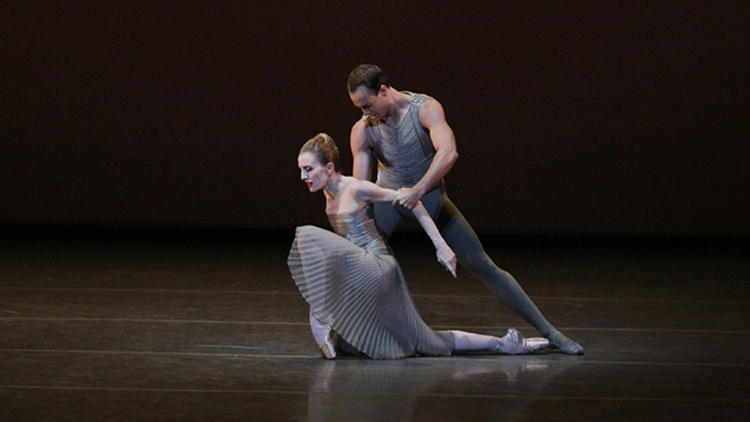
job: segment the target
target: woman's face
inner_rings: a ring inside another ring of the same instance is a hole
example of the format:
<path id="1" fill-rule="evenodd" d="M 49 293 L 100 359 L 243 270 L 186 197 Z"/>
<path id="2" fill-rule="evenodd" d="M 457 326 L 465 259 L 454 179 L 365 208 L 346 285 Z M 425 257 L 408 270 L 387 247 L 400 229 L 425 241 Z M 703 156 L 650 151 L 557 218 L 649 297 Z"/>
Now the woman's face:
<path id="1" fill-rule="evenodd" d="M 327 185 L 328 177 L 332 170 L 331 166 L 323 165 L 319 160 L 316 155 L 311 152 L 303 152 L 298 157 L 298 167 L 300 170 L 300 177 L 302 181 L 306 183 L 310 192 L 315 192 L 323 188 Z"/>

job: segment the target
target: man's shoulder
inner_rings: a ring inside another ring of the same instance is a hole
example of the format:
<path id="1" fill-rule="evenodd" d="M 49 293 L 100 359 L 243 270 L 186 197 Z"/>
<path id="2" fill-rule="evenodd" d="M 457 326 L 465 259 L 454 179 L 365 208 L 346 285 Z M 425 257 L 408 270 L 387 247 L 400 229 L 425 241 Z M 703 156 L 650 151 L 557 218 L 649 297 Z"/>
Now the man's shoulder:
<path id="1" fill-rule="evenodd" d="M 350 135 L 350 142 L 352 147 L 357 146 L 370 146 L 370 137 L 367 132 L 368 122 L 369 119 L 362 118 L 353 124 Z"/>
<path id="2" fill-rule="evenodd" d="M 424 100 L 420 105 L 418 112 L 419 117 L 420 121 L 424 126 L 428 126 L 429 122 L 433 122 L 437 119 L 438 120 L 445 120 L 445 115 L 444 110 L 442 105 L 439 101 L 432 97 L 427 96 Z"/>
<path id="3" fill-rule="evenodd" d="M 416 103 L 421 105 L 423 103 L 430 100 L 436 101 L 434 97 L 429 94 L 410 91 L 406 90 L 408 91 L 402 91 L 410 96 L 412 100 L 412 103 Z"/>

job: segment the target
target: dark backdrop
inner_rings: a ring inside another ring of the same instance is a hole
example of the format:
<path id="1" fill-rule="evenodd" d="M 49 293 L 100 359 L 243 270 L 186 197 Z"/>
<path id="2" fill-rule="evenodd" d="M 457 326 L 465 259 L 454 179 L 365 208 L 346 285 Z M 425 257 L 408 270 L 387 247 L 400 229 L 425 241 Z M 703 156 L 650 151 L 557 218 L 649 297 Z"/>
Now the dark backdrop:
<path id="1" fill-rule="evenodd" d="M 6 2 L 2 7 L 2 121 L 0 222 L 15 224 L 167 225 L 284 228 L 304 223 L 324 224 L 322 195 L 310 195 L 298 178 L 295 159 L 299 145 L 319 131 L 328 131 L 341 145 L 344 173 L 352 171 L 347 132 L 360 114 L 350 104 L 344 84 L 349 71 L 360 62 L 381 64 L 397 88 L 429 93 L 442 102 L 458 140 L 460 158 L 447 180 L 451 196 L 480 232 L 527 233 L 729 235 L 750 233 L 748 174 L 748 68 L 748 7 L 741 2 L 515 2 L 512 6 L 497 2 L 390 2 L 111 1 L 69 2 Z"/>

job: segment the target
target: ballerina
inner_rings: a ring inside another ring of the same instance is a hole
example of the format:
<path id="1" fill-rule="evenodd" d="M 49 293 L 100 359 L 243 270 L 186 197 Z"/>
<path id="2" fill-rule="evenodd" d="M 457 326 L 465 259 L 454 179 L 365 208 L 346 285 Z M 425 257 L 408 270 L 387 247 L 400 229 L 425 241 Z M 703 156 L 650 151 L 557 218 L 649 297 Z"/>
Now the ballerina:
<path id="1" fill-rule="evenodd" d="M 323 191 L 326 199 L 325 211 L 335 233 L 313 226 L 298 226 L 288 260 L 290 271 L 301 293 L 310 306 L 310 324 L 313 335 L 325 358 L 332 359 L 338 354 L 336 336 L 357 351 L 375 359 L 390 359 L 411 356 L 447 356 L 463 352 L 482 352 L 512 354 L 524 354 L 547 347 L 550 342 L 544 338 L 525 338 L 513 327 L 502 337 L 498 337 L 456 330 L 442 331 L 432 330 L 423 322 L 412 299 L 398 263 L 378 233 L 367 205 L 378 202 L 392 202 L 397 196 L 397 191 L 380 187 L 370 182 L 343 175 L 337 170 L 338 149 L 330 135 L 320 133 L 305 143 L 298 154 L 298 165 L 301 179 L 311 192 Z M 425 208 L 418 202 L 412 211 L 435 247 L 438 262 L 456 277 L 456 257 L 441 235 Z"/>

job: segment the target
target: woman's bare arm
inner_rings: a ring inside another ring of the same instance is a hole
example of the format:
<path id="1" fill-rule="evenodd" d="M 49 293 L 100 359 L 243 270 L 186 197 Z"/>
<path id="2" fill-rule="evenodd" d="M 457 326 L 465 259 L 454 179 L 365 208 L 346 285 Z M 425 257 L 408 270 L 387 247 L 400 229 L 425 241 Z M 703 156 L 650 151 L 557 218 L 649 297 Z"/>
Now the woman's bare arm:
<path id="1" fill-rule="evenodd" d="M 456 278 L 456 256 L 447 244 L 427 211 L 420 201 L 418 201 L 412 211 L 425 232 L 431 240 L 436 249 L 438 261 Z M 392 202 L 397 195 L 397 191 L 380 187 L 371 182 L 361 180 L 356 182 L 355 192 L 359 201 L 376 202 Z"/>
<path id="2" fill-rule="evenodd" d="M 440 233 L 437 227 L 424 206 L 419 200 L 412 211 L 422 227 L 432 241 L 436 249 L 438 261 L 456 278 L 456 268 L 457 258 Z"/>

